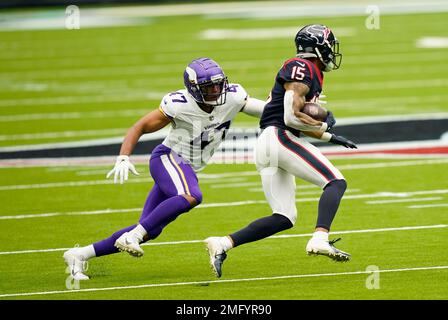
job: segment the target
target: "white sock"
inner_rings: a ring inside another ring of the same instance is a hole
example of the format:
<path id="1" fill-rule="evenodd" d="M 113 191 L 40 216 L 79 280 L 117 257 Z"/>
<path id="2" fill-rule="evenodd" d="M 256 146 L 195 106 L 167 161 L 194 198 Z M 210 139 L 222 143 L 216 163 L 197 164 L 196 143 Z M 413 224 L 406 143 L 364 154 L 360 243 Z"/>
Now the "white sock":
<path id="1" fill-rule="evenodd" d="M 328 241 L 329 234 L 328 232 L 320 231 L 315 231 L 313 234 L 313 238 L 321 240 Z"/>
<path id="2" fill-rule="evenodd" d="M 231 249 L 232 247 L 233 249 L 233 244 L 232 242 L 228 236 L 224 236 L 226 237 L 221 237 L 220 240 L 221 244 L 223 247 L 225 251 L 227 251 Z"/>
<path id="3" fill-rule="evenodd" d="M 79 254 L 79 255 L 83 256 L 84 260 L 87 260 L 93 257 L 96 257 L 96 254 L 94 249 L 93 244 L 83 247 L 76 248 Z"/>
<path id="4" fill-rule="evenodd" d="M 142 225 L 138 224 L 135 228 L 130 231 L 131 233 L 135 234 L 140 241 L 140 243 L 147 234 L 147 232 L 146 230 Z"/>

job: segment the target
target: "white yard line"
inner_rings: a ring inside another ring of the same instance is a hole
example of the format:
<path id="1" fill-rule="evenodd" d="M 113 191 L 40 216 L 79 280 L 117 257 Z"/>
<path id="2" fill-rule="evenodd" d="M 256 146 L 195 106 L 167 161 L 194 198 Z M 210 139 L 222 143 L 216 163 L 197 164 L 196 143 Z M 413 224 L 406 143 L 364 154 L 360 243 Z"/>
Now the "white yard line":
<path id="1" fill-rule="evenodd" d="M 216 184 L 211 185 L 210 187 L 213 189 L 232 188 L 236 188 L 252 186 L 260 186 L 262 182 L 258 181 L 256 182 L 252 182 L 234 183 Z"/>
<path id="2" fill-rule="evenodd" d="M 53 97 L 26 98 L 12 99 L 0 99 L 0 108 L 8 108 L 20 106 L 25 106 L 34 107 L 44 105 L 86 104 L 113 102 L 145 101 L 150 100 L 159 100 L 167 93 L 161 92 L 146 92 L 142 89 L 140 90 L 130 89 L 125 93 L 119 95 L 114 93 L 109 94 L 61 96 Z M 362 82 L 354 83 L 349 85 L 351 89 L 359 91 L 369 91 L 388 90 L 401 89 L 446 87 L 448 84 L 448 79 L 442 78 L 433 78 L 422 82 L 421 80 L 407 79 L 377 82 Z M 347 90 L 347 84 L 334 84 L 331 90 L 334 92 Z M 364 59 L 357 62 L 365 64 L 369 62 Z M 406 58 L 398 57 L 397 59 L 398 63 Z M 413 61 L 417 60 L 419 57 L 417 57 L 406 60 Z M 445 60 L 444 56 L 438 60 Z M 374 58 L 371 63 L 375 62 Z M 354 63 L 353 58 L 351 63 Z"/>
<path id="3" fill-rule="evenodd" d="M 139 212 L 143 209 L 141 207 L 139 208 L 115 209 L 94 210 L 90 211 L 72 212 L 60 212 L 48 213 L 34 214 L 18 215 L 4 216 L 0 216 L 0 220 L 17 220 L 33 218 L 38 218 L 51 217 L 60 216 L 83 215 L 92 215 L 111 214 L 116 213 L 135 212 Z"/>
<path id="4" fill-rule="evenodd" d="M 64 187 L 78 187 L 82 186 L 105 185 L 114 185 L 113 178 L 107 179 L 106 178 L 101 180 L 83 181 L 58 182 L 54 183 L 35 184 L 25 185 L 18 185 L 0 186 L 0 191 L 20 190 L 37 189 L 55 188 Z M 127 184 L 131 183 L 133 184 L 144 183 L 152 183 L 153 181 L 152 177 L 141 178 L 137 178 L 133 177 L 129 179 L 123 184 Z M 213 181 L 204 179 L 199 184 L 208 184 L 216 182 L 225 181 L 232 181 L 236 182 L 245 180 L 245 178 L 231 178 L 223 180 L 215 180 Z M 109 169 L 103 171 L 105 177 Z"/>
<path id="5" fill-rule="evenodd" d="M 38 214 L 16 215 L 0 216 L 0 220 L 14 220 L 34 218 L 40 218 L 71 215 L 69 216 L 78 215 L 90 215 L 109 214 L 123 212 L 127 212 L 140 211 L 141 209 L 132 208 L 128 209 L 109 209 L 89 211 L 67 212 L 42 213 Z M 444 189 L 440 190 L 430 190 L 406 192 L 380 192 L 369 194 L 348 195 L 344 196 L 343 200 L 351 200 L 386 197 L 405 198 L 416 195 L 435 194 L 444 194 L 448 193 L 448 189 Z M 195 209 L 199 209 L 217 207 L 244 206 L 256 204 L 266 204 L 267 200 L 246 200 L 244 201 L 213 203 L 204 203 L 196 207 Z M 319 201 L 320 197 L 314 197 L 312 198 L 300 198 L 295 201 L 299 203 L 312 202 Z M 311 191 L 309 192 L 298 193 L 300 194 L 307 195 L 316 194 L 320 195 L 321 191 Z M 358 192 L 360 189 L 352 189 L 352 192 Z"/>
<path id="6" fill-rule="evenodd" d="M 412 202 L 431 201 L 440 200 L 444 198 L 440 197 L 429 197 L 427 198 L 416 198 L 406 199 L 386 200 L 381 200 L 367 201 L 364 203 L 369 204 L 384 204 L 395 203 Z"/>
<path id="7" fill-rule="evenodd" d="M 361 164 L 337 165 L 338 168 L 342 170 L 350 170 L 379 168 L 398 167 L 426 165 L 443 164 L 448 163 L 448 159 L 443 158 L 441 159 L 430 159 L 401 161 L 381 162 Z M 255 170 L 251 171 L 243 171 L 227 172 L 211 174 L 198 174 L 199 178 L 221 178 L 232 177 L 236 175 L 241 176 L 254 176 L 260 174 Z"/>
<path id="8" fill-rule="evenodd" d="M 415 205 L 409 206 L 407 207 L 413 209 L 426 208 L 443 207 L 448 207 L 448 203 L 443 203 L 441 204 L 436 204 L 420 205 Z"/>
<path id="9" fill-rule="evenodd" d="M 134 117 L 148 113 L 149 109 L 148 110 L 142 109 L 127 109 L 125 110 L 102 111 L 84 112 L 70 112 L 48 113 L 32 113 L 8 115 L 4 115 L 0 116 L 0 122 L 17 122 L 37 120 L 49 120 L 72 119 L 101 118 L 110 117 Z"/>
<path id="10" fill-rule="evenodd" d="M 52 188 L 67 187 L 91 186 L 94 185 L 114 185 L 113 179 L 108 180 L 104 179 L 103 180 L 83 181 L 58 182 L 54 183 L 35 184 L 25 185 L 20 185 L 0 186 L 0 191 L 17 190 L 40 189 Z M 148 178 L 132 178 L 125 182 L 126 184 L 131 183 L 145 183 L 152 182 L 152 179 Z"/>
<path id="11" fill-rule="evenodd" d="M 441 164 L 448 163 L 448 159 L 443 158 L 441 159 L 419 160 L 401 161 L 391 162 L 375 163 L 359 164 L 343 165 L 337 166 L 341 170 L 346 170 L 367 169 L 378 168 L 401 167 L 407 166 L 428 165 Z M 0 191 L 11 190 L 38 189 L 60 187 L 67 187 L 91 185 L 96 185 L 113 184 L 113 180 L 94 180 L 90 181 L 78 181 L 60 182 L 40 184 L 18 185 L 6 185 L 0 186 Z M 230 172 L 211 174 L 198 174 L 199 179 L 212 179 L 242 176 L 255 176 L 260 175 L 255 169 L 254 171 Z M 150 182 L 149 178 L 136 178 L 132 177 L 125 183 L 139 183 Z"/>
<path id="12" fill-rule="evenodd" d="M 291 27 L 283 27 L 261 28 L 249 28 L 227 29 L 207 29 L 203 31 L 199 34 L 199 38 L 205 40 L 217 40 L 228 39 L 232 40 L 263 39 L 286 38 L 290 38 L 296 34 L 298 30 L 298 26 L 293 26 Z M 356 29 L 347 27 L 345 28 L 335 28 L 333 31 L 340 37 L 345 37 L 352 36 L 356 34 Z"/>
<path id="13" fill-rule="evenodd" d="M 372 274 L 372 271 L 364 270 L 359 271 L 346 272 L 332 273 L 310 274 L 302 274 L 288 275 L 264 277 L 244 278 L 217 280 L 206 280 L 186 282 L 160 283 L 145 284 L 139 285 L 96 288 L 69 290 L 48 291 L 34 292 L 0 294 L 0 298 L 27 296 L 46 295 L 93 292 L 104 291 L 126 290 L 133 289 L 151 288 L 160 287 L 185 286 L 218 284 L 242 282 L 265 281 L 308 278 L 323 277 L 342 276 L 355 275 Z M 382 273 L 403 272 L 435 270 L 444 270 L 448 269 L 448 266 L 428 266 L 424 267 L 401 268 L 393 269 L 380 269 L 374 272 Z"/>
<path id="14" fill-rule="evenodd" d="M 416 47 L 421 48 L 447 48 L 448 46 L 448 37 L 422 37 L 416 41 Z"/>
<path id="15" fill-rule="evenodd" d="M 114 128 L 110 129 L 88 130 L 65 131 L 55 132 L 42 132 L 32 133 L 18 134 L 0 135 L 0 141 L 6 141 L 29 140 L 51 139 L 58 138 L 83 137 L 98 136 L 121 135 L 125 134 L 128 128 Z"/>
<path id="16" fill-rule="evenodd" d="M 166 92 L 143 92 L 140 90 L 133 90 L 133 91 L 120 94 L 109 94 L 70 96 L 44 97 L 34 98 L 6 99 L 0 99 L 0 108 L 24 106 L 34 107 L 44 105 L 54 105 L 77 104 L 87 104 L 111 102 L 124 102 L 137 101 L 158 100 L 162 99 Z"/>
<path id="17" fill-rule="evenodd" d="M 437 225 L 417 226 L 396 227 L 392 228 L 364 229 L 360 230 L 332 231 L 330 235 L 347 234 L 369 233 L 382 232 L 387 232 L 404 231 L 415 230 L 436 229 L 447 228 L 448 225 L 442 224 Z M 50 252 L 65 251 L 71 248 L 50 248 L 48 249 L 21 250 L 17 251 L 6 251 L 0 252 L 0 255 L 27 254 L 30 253 L 41 253 Z M 152 246 L 175 245 L 201 243 L 204 241 L 202 240 L 184 240 L 180 241 L 158 242 L 150 242 L 142 244 L 142 246 Z M 267 238 L 276 239 L 292 238 L 303 237 L 307 237 L 312 236 L 312 233 L 305 234 L 291 234 L 272 236 Z"/>

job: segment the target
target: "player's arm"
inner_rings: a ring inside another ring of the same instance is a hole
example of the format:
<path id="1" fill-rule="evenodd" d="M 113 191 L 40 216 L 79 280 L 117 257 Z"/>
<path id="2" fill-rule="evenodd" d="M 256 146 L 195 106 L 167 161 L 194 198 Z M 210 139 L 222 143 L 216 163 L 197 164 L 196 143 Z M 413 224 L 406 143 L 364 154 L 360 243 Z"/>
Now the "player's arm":
<path id="1" fill-rule="evenodd" d="M 159 109 L 154 110 L 137 121 L 128 131 L 125 137 L 120 150 L 120 155 L 125 155 L 129 156 L 134 149 L 140 137 L 145 134 L 154 132 L 160 130 L 171 122 L 171 119 L 167 116 Z"/>
<path id="2" fill-rule="evenodd" d="M 244 106 L 241 110 L 241 112 L 243 112 L 249 115 L 259 118 L 261 118 L 266 102 L 255 98 L 248 97 Z"/>
<path id="3" fill-rule="evenodd" d="M 309 92 L 309 88 L 306 84 L 298 82 L 287 82 L 283 84 L 286 91 L 284 98 L 284 121 L 287 126 L 303 131 L 317 131 L 322 133 L 326 131 L 328 127 L 327 123 L 316 120 L 301 111 L 306 103 L 306 96 Z"/>
<path id="4" fill-rule="evenodd" d="M 161 109 L 157 109 L 144 116 L 133 125 L 128 131 L 125 137 L 120 150 L 120 154 L 117 158 L 114 168 L 107 174 L 106 178 L 108 178 L 114 173 L 114 183 L 117 183 L 119 177 L 121 185 L 128 178 L 129 169 L 134 175 L 139 175 L 134 166 L 129 160 L 129 156 L 133 151 L 139 139 L 143 134 L 155 132 L 166 126 L 171 120 L 167 115 L 163 113 Z"/>
<path id="5" fill-rule="evenodd" d="M 356 144 L 350 140 L 349 140 L 342 136 L 335 135 L 334 133 L 313 131 L 315 132 L 307 131 L 309 132 L 303 131 L 304 134 L 313 138 L 328 142 L 335 144 L 341 145 L 347 148 L 357 148 Z"/>

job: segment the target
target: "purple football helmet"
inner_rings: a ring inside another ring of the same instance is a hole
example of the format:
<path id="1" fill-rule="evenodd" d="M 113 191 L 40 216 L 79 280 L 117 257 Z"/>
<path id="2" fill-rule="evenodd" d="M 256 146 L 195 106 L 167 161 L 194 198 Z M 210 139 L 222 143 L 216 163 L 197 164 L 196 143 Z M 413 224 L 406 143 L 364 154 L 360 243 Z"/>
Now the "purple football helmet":
<path id="1" fill-rule="evenodd" d="M 184 83 L 187 90 L 197 103 L 215 106 L 223 105 L 226 101 L 226 96 L 228 89 L 228 83 L 227 78 L 219 65 L 213 60 L 209 58 L 200 58 L 192 61 L 187 67 L 184 73 Z"/>

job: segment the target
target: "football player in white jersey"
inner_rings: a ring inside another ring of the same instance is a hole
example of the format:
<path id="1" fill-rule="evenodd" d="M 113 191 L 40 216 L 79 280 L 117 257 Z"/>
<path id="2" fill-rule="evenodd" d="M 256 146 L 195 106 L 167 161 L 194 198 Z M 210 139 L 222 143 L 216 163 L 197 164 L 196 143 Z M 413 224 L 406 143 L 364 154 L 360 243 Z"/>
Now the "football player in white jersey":
<path id="1" fill-rule="evenodd" d="M 171 128 L 165 140 L 152 151 L 150 159 L 150 171 L 155 183 L 148 196 L 138 223 L 118 231 L 108 238 L 84 247 L 73 248 L 65 252 L 63 257 L 74 280 L 86 280 L 90 278 L 85 274 L 87 259 L 124 251 L 133 256 L 139 257 L 145 254 L 139 244 L 158 237 L 164 227 L 180 216 L 202 202 L 202 195 L 195 172 L 202 170 L 224 138 L 233 118 L 241 111 L 260 118 L 266 102 L 248 96 L 243 87 L 238 84 L 229 84 L 226 75 L 216 62 L 208 58 L 200 58 L 192 61 L 187 67 L 184 73 L 184 82 L 186 89 L 175 91 L 164 96 L 159 108 L 140 119 L 127 133 L 113 169 L 108 173 L 107 178 L 114 174 L 114 182 L 122 183 L 128 179 L 128 172 L 139 175 L 129 158 L 140 137 L 144 134 L 157 131 L 171 123 Z"/>

